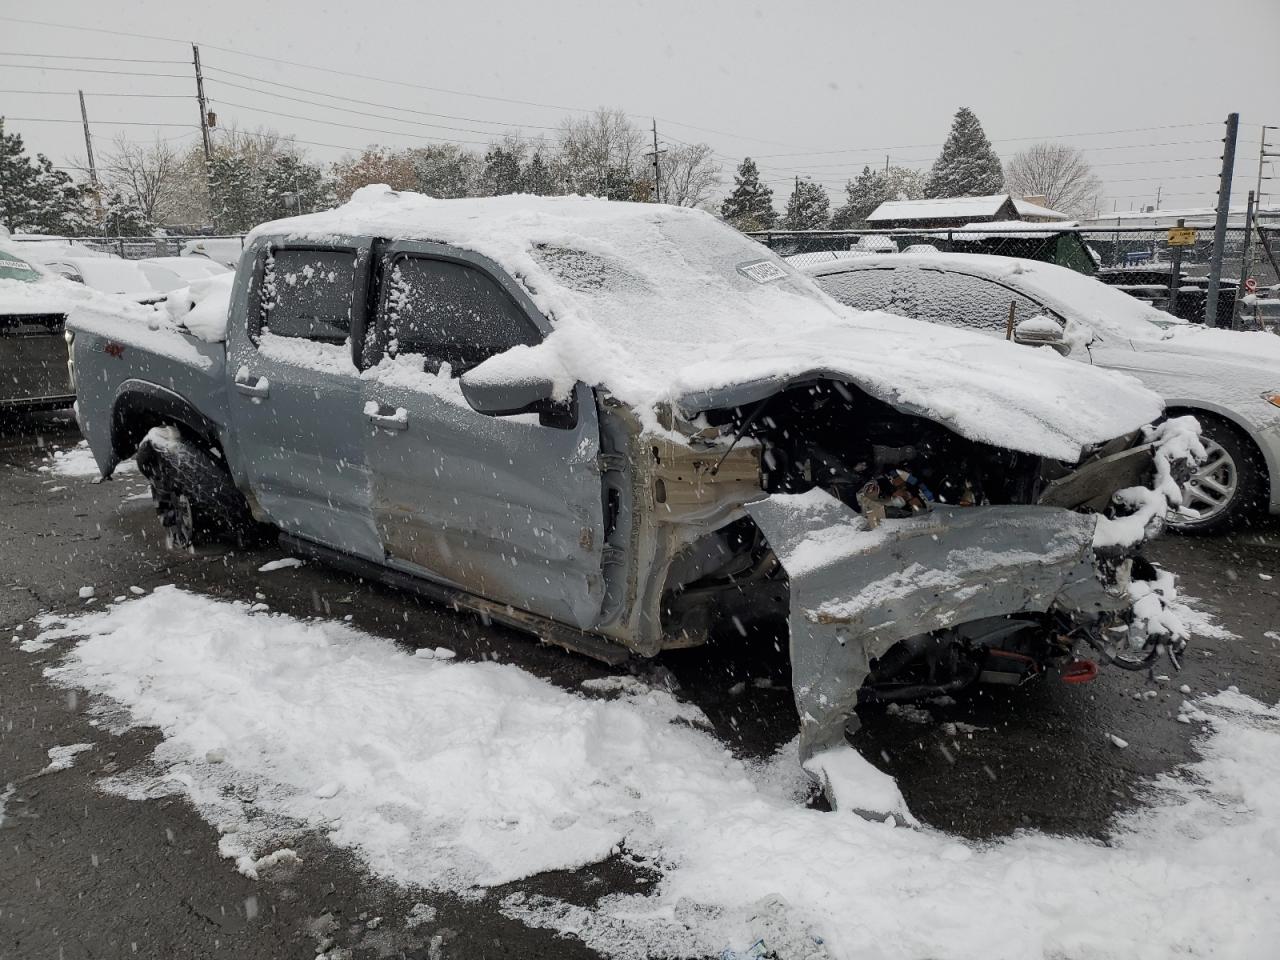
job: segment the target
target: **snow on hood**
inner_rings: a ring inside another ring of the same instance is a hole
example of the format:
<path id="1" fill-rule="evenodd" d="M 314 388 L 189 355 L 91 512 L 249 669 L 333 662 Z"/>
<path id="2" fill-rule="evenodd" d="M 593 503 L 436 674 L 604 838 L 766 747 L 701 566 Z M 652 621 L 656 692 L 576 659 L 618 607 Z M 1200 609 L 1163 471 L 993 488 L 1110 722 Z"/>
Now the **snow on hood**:
<path id="1" fill-rule="evenodd" d="M 119 298 L 100 297 L 79 305 L 68 319 L 71 326 L 131 342 L 147 344 L 147 334 L 176 335 L 186 333 L 206 342 L 215 343 L 225 341 L 229 308 L 235 274 L 227 273 L 197 281 L 169 293 L 163 302 L 153 305 L 132 303 Z"/>
<path id="2" fill-rule="evenodd" d="M 14 260 L 18 265 L 17 269 L 27 268 L 40 276 L 37 280 L 0 277 L 0 315 L 26 314 L 33 315 L 67 314 L 76 303 L 95 297 L 93 292 L 51 272 L 46 267 L 12 245 L 0 243 L 0 259 Z"/>
<path id="3" fill-rule="evenodd" d="M 973 334 L 881 314 L 863 314 L 840 305 L 766 249 L 702 211 L 652 204 L 621 203 L 588 198 L 515 196 L 443 201 L 376 185 L 358 190 L 349 203 L 330 211 L 264 224 L 250 235 L 314 240 L 362 235 L 443 242 L 484 255 L 520 280 L 555 329 L 539 346 L 515 348 L 479 366 L 467 376 L 490 381 L 550 377 L 564 393 L 576 380 L 605 387 L 656 430 L 655 406 L 747 383 L 786 382 L 813 372 L 851 380 L 877 397 L 946 423 L 972 439 L 1066 460 L 1078 458 L 1081 448 L 1131 431 L 1161 415 L 1161 402 L 1133 379 L 1067 362 L 1051 351 L 1033 351 Z"/>

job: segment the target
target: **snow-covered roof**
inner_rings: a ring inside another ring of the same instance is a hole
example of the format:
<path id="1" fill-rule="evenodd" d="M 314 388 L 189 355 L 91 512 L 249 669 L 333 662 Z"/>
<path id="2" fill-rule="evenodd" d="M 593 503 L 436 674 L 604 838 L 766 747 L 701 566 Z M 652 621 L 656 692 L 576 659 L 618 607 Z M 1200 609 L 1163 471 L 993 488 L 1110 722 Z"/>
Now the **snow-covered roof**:
<path id="1" fill-rule="evenodd" d="M 550 377 L 564 396 L 576 381 L 604 387 L 635 410 L 650 429 L 659 429 L 653 408 L 746 385 L 782 383 L 815 374 L 847 379 L 881 400 L 937 420 L 976 440 L 1062 459 L 1075 459 L 1082 446 L 1119 436 L 1160 415 L 1160 400 L 1132 379 L 1085 368 L 1050 351 L 1027 350 L 982 336 L 884 314 L 859 313 L 836 303 L 786 262 L 706 212 L 687 208 L 583 198 L 518 196 L 441 200 L 376 185 L 364 188 L 338 209 L 264 224 L 250 235 L 320 240 L 341 235 L 433 240 L 488 256 L 522 284 L 554 329 L 540 344 L 511 348 L 469 372 L 474 379 L 506 381 Z"/>
<path id="2" fill-rule="evenodd" d="M 1019 217 L 1033 217 L 1046 220 L 1061 221 L 1069 221 L 1069 216 L 1058 211 L 1036 204 L 1024 199 L 1013 197 L 1012 200 Z"/>
<path id="3" fill-rule="evenodd" d="M 16 244 L 0 242 L 0 259 L 12 257 L 32 267 L 41 277 L 36 281 L 0 278 L 0 314 L 15 315 L 65 314 L 78 302 L 92 298 L 93 294 L 83 286 L 57 276 Z"/>
<path id="4" fill-rule="evenodd" d="M 968 217 L 995 216 L 1010 197 L 1005 194 L 987 196 L 944 198 L 884 202 L 867 217 L 868 222 L 908 220 L 950 219 Z"/>
<path id="5" fill-rule="evenodd" d="M 1069 221 L 1046 223 L 1036 223 L 1019 220 L 1009 221 L 971 222 L 957 228 L 957 232 L 952 235 L 952 239 L 957 241 L 986 239 L 988 235 L 997 234 L 1003 237 L 1024 238 L 1044 238 L 1054 236 L 1058 231 L 1074 229 L 1079 226 L 1077 221 Z"/>

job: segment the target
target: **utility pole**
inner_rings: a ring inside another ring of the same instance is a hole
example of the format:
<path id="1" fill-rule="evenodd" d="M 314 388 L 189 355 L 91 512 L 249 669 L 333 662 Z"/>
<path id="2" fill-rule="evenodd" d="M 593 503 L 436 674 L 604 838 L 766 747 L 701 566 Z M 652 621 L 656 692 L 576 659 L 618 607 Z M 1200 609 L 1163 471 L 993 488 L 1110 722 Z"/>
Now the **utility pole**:
<path id="1" fill-rule="evenodd" d="M 96 168 L 84 95 L 82 90 L 78 91 L 80 109 L 84 134 L 90 180 L 95 192 L 99 189 L 99 183 Z"/>
<path id="2" fill-rule="evenodd" d="M 660 159 L 660 155 L 667 151 L 659 149 L 656 127 L 656 119 L 652 120 L 652 134 L 653 150 L 647 155 L 652 157 L 654 185 L 654 203 L 662 203 L 661 190 Z"/>
<path id="3" fill-rule="evenodd" d="M 84 95 L 82 90 L 78 91 L 90 180 L 94 196 L 95 208 L 99 225 L 103 223 L 103 211 L 100 185 L 97 173 Z"/>
<path id="4" fill-rule="evenodd" d="M 1177 301 L 1179 293 L 1181 278 L 1181 269 L 1183 248 L 1180 244 L 1171 248 L 1172 261 L 1168 296 L 1169 300 L 1167 312 L 1177 316 Z M 1179 218 L 1176 225 L 1180 228 L 1185 227 L 1185 218 Z"/>
<path id="5" fill-rule="evenodd" d="M 1162 189 L 1162 184 L 1158 185 L 1156 198 L 1155 205 L 1155 209 L 1158 211 L 1160 208 Z"/>
<path id="6" fill-rule="evenodd" d="M 1239 120 L 1239 114 L 1234 112 L 1228 115 L 1226 125 L 1215 229 L 1210 264 L 1208 289 L 1206 298 L 1204 322 L 1207 327 L 1215 327 L 1217 323 L 1217 311 L 1227 224 L 1229 214 L 1232 180 Z"/>
<path id="7" fill-rule="evenodd" d="M 207 165 L 211 159 L 211 143 L 208 122 L 208 109 L 204 91 L 199 49 L 197 44 L 192 44 L 193 52 L 193 60 L 195 75 L 198 101 L 200 112 L 200 127 L 202 135 L 203 149 Z"/>

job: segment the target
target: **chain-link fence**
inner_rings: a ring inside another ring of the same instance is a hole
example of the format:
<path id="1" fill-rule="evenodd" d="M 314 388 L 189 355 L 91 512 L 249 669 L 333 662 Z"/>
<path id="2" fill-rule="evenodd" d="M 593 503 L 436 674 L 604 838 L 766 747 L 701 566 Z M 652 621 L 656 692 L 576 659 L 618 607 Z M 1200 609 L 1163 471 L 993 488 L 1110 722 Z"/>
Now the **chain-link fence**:
<path id="1" fill-rule="evenodd" d="M 236 250 L 243 248 L 245 234 L 214 236 L 185 235 L 156 237 L 76 237 L 61 241 L 31 241 L 15 238 L 18 243 L 29 243 L 53 245 L 78 245 L 94 252 L 107 254 L 133 260 L 146 258 L 191 255 L 209 256 L 215 249 L 221 258 L 223 254 L 234 255 Z M 65 256 L 75 256 L 73 252 Z"/>
<path id="2" fill-rule="evenodd" d="M 914 230 L 762 231 L 750 234 L 799 266 L 837 258 L 916 249 L 953 253 L 972 253 L 1040 260 L 1084 272 L 1175 315 L 1194 322 L 1204 322 L 1214 229 L 1199 224 L 1191 246 L 1170 247 L 1168 227 L 1061 228 L 1048 224 L 1001 224 L 986 228 L 976 224 L 965 228 Z M 1224 245 L 1222 275 L 1216 317 L 1217 326 L 1258 327 L 1280 324 L 1280 222 L 1252 229 L 1247 244 L 1244 227 L 1228 227 Z"/>

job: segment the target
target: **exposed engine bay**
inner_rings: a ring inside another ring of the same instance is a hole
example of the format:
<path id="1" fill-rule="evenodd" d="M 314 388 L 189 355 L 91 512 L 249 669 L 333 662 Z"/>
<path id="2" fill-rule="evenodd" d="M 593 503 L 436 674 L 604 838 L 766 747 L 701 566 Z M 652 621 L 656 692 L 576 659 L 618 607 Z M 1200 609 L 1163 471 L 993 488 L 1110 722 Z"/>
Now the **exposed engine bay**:
<path id="1" fill-rule="evenodd" d="M 689 544 L 672 559 L 662 611 L 669 628 L 691 630 L 730 620 L 739 630 L 787 612 L 796 703 L 802 719 L 802 757 L 842 740 L 854 706 L 951 694 L 977 683 L 1019 685 L 1057 666 L 1064 682 L 1092 680 L 1098 667 L 1085 653 L 1129 669 L 1147 669 L 1165 652 L 1175 659 L 1186 641 L 1166 617 L 1136 614 L 1138 596 L 1159 605 L 1173 583 L 1129 548 L 1095 549 L 1096 510 L 1125 512 L 1125 502 L 1112 495 L 1137 484 L 1154 485 L 1152 446 L 1135 433 L 1090 450 L 1080 465 L 1065 465 L 968 439 L 931 420 L 902 412 L 846 383 L 817 379 L 735 408 L 706 410 L 691 423 L 691 443 L 707 443 L 707 483 L 736 448 L 750 447 L 758 458 L 765 499 L 744 504 L 748 514 Z"/>

